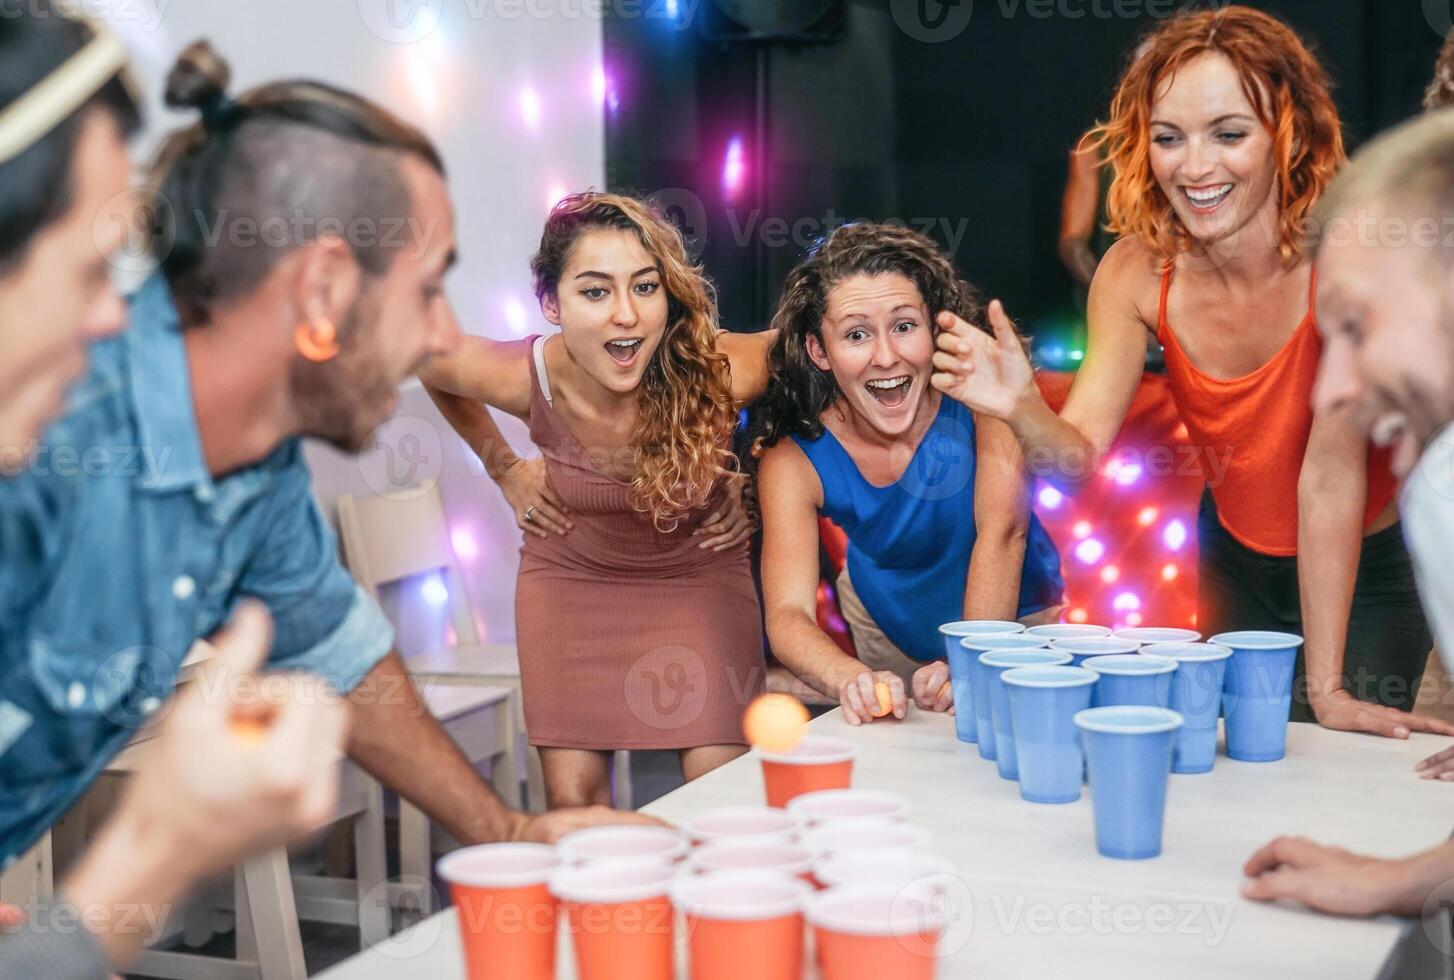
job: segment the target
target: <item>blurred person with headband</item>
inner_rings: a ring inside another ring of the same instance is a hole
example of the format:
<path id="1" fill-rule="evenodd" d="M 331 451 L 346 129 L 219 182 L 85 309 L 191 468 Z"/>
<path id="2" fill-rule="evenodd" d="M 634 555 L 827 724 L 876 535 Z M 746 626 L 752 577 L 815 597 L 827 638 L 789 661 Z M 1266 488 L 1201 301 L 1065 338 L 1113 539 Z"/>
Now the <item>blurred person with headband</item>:
<path id="1" fill-rule="evenodd" d="M 1314 219 L 1322 237 L 1318 253 L 1320 322 L 1326 345 L 1314 397 L 1320 409 L 1352 410 L 1377 442 L 1392 447 L 1394 471 L 1404 480 L 1400 497 L 1404 533 L 1413 557 L 1420 591 L 1446 667 L 1454 674 L 1454 518 L 1454 245 L 1448 241 L 1450 216 L 1454 214 L 1454 110 L 1438 109 L 1371 142 L 1329 188 Z M 1329 913 L 1351 915 L 1397 914 L 1418 917 L 1454 875 L 1454 840 L 1399 860 L 1373 857 L 1286 836 L 1270 843 L 1246 862 L 1244 896 L 1262 900 L 1291 899 Z M 1419 762 L 1417 769 L 1426 778 L 1454 780 L 1454 748 Z"/>
<path id="2" fill-rule="evenodd" d="M 162 267 L 131 297 L 128 330 L 93 346 L 90 368 L 41 447 L 52 460 L 110 451 L 114 466 L 33 467 L 0 488 L 0 659 L 30 666 L 4 693 L 26 717 L 0 761 L 0 857 L 20 853 L 77 800 L 109 760 L 171 693 L 187 649 L 222 625 L 241 600 L 254 597 L 268 607 L 275 625 L 269 667 L 314 673 L 349 696 L 355 721 L 346 744 L 349 757 L 461 841 L 552 840 L 568 830 L 601 822 L 650 821 L 602 807 L 528 815 L 506 807 L 425 707 L 397 653 L 388 620 L 339 562 L 336 540 L 314 498 L 300 443 L 307 434 L 356 452 L 397 404 L 397 387 L 431 356 L 455 349 L 460 335 L 442 283 L 456 256 L 452 209 L 438 153 L 419 131 L 356 95 L 314 81 L 278 82 L 229 98 L 227 65 L 203 42 L 185 51 L 167 80 L 167 103 L 199 112 L 202 120 L 165 140 L 154 177 L 164 201 L 176 202 L 176 234 L 158 239 Z M 245 233 L 281 223 L 288 237 Z"/>
<path id="3" fill-rule="evenodd" d="M 306 675 L 292 675 L 263 702 L 218 704 L 203 692 L 248 685 L 268 651 L 270 622 L 256 604 L 237 609 L 230 625 L 214 638 L 219 653 L 203 678 L 178 695 L 106 825 L 60 883 L 57 899 L 0 913 L 0 976 L 82 980 L 125 969 L 183 892 L 202 878 L 260 850 L 319 827 L 332 812 L 347 721 L 347 708 Z M 127 55 L 109 32 L 42 7 L 22 16 L 0 18 L 0 455 L 9 474 L 26 468 L 40 431 L 60 409 L 67 389 L 85 369 L 88 345 L 123 329 L 127 308 L 109 279 L 108 256 L 120 246 L 130 165 L 126 144 L 140 120 L 124 76 Z M 0 765 L 9 809 L 15 790 L 26 791 L 30 744 L 22 736 L 49 708 L 33 698 L 32 665 L 8 640 L 0 641 Z M 13 628 L 9 614 L 0 618 L 0 637 Z M 12 528 L 0 513 L 0 536 Z"/>

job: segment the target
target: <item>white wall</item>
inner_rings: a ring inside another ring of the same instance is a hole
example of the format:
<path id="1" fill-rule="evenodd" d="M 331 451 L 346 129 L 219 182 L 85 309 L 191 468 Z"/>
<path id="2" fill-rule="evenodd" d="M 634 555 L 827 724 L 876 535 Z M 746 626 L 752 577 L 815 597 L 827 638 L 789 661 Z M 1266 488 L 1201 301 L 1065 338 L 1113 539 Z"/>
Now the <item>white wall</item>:
<path id="1" fill-rule="evenodd" d="M 456 211 L 461 261 L 450 282 L 451 294 L 465 331 L 504 338 L 548 330 L 531 293 L 527 264 L 550 204 L 564 192 L 604 185 L 603 85 L 601 25 L 575 0 L 498 4 L 483 0 L 119 0 L 104 9 L 134 49 L 147 98 L 149 128 L 139 148 L 146 157 L 160 132 L 189 120 L 160 106 L 161 83 L 177 50 L 204 36 L 233 64 L 234 91 L 281 78 L 311 77 L 358 91 L 421 126 L 437 143 L 446 161 Z M 394 420 L 380 430 L 380 447 L 355 460 L 321 446 L 308 447 L 317 492 L 326 505 L 341 491 L 362 494 L 438 477 L 454 532 L 478 543 L 477 557 L 460 556 L 484 638 L 505 642 L 514 638 L 513 597 L 520 534 L 501 495 L 438 415 L 417 382 L 410 382 Z M 535 456 L 521 424 L 505 418 L 501 425 L 518 450 Z"/>

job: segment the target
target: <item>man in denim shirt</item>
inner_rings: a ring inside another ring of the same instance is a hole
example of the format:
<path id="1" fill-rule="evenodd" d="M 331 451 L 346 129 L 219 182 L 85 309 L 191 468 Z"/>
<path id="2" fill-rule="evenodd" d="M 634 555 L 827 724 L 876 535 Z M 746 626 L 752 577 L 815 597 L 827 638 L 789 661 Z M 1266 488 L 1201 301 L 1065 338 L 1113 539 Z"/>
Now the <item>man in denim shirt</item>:
<path id="1" fill-rule="evenodd" d="M 127 334 L 99 344 L 65 418 L 51 429 L 25 474 L 0 486 L 0 858 L 14 858 L 71 806 L 136 729 L 162 709 L 188 648 L 224 623 L 242 597 L 262 599 L 277 623 L 271 666 L 319 673 L 354 702 L 349 755 L 463 841 L 546 839 L 591 823 L 631 818 L 602 807 L 531 817 L 507 809 L 423 707 L 392 644 L 388 622 L 338 563 L 335 541 L 312 497 L 297 437 L 311 434 L 355 451 L 395 406 L 397 386 L 428 357 L 453 349 L 459 332 L 441 282 L 454 260 L 453 216 L 438 155 L 421 134 L 364 100 L 312 82 L 268 85 L 233 102 L 224 95 L 215 54 L 205 51 L 169 79 L 168 102 L 201 108 L 204 122 L 175 135 L 162 150 L 162 190 L 168 200 L 186 202 L 158 274 L 134 297 Z M 408 230 L 389 246 L 395 219 Z"/>

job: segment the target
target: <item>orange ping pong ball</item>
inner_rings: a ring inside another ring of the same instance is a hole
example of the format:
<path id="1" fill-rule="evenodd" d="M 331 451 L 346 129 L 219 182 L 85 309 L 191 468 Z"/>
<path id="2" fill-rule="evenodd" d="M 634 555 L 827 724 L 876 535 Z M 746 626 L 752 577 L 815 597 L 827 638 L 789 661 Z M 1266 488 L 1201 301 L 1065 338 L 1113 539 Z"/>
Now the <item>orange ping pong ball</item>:
<path id="1" fill-rule="evenodd" d="M 893 706 L 892 698 L 889 686 L 883 682 L 875 682 L 874 689 L 877 704 L 873 713 L 874 717 L 883 717 L 891 713 Z"/>
<path id="2" fill-rule="evenodd" d="M 791 752 L 802 739 L 809 716 L 807 709 L 796 697 L 783 693 L 766 693 L 753 700 L 743 714 L 743 730 L 749 743 L 768 752 L 781 753 Z"/>
<path id="3" fill-rule="evenodd" d="M 230 722 L 230 726 L 233 736 L 240 742 L 247 744 L 257 744 L 263 742 L 268 732 L 268 725 L 263 720 L 252 718 L 233 718 Z"/>

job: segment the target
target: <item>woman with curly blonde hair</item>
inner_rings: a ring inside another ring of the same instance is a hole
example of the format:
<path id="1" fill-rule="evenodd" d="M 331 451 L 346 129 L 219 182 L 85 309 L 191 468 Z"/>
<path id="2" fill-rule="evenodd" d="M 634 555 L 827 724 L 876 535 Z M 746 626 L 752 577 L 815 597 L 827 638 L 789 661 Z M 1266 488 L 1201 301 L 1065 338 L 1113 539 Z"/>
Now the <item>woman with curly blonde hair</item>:
<path id="1" fill-rule="evenodd" d="M 507 344 L 473 337 L 459 354 L 429 366 L 422 378 L 453 427 L 478 451 L 501 442 L 484 404 L 524 419 L 546 462 L 538 504 L 525 508 L 523 524 L 545 523 L 560 534 L 526 534 L 517 581 L 516 616 L 527 732 L 540 749 L 550 806 L 610 803 L 609 758 L 618 749 L 679 749 L 685 776 L 692 779 L 744 752 L 741 716 L 745 703 L 761 689 L 765 672 L 758 603 L 749 565 L 746 526 L 720 527 L 735 489 L 735 459 L 729 450 L 738 407 L 762 392 L 769 336 L 720 333 L 713 287 L 688 259 L 680 233 L 651 206 L 627 196 L 584 192 L 564 199 L 551 211 L 531 267 L 541 311 L 561 332 Z"/>
<path id="2" fill-rule="evenodd" d="M 1172 18 L 1149 35 L 1147 51 L 1123 73 L 1106 121 L 1096 132 L 1116 173 L 1107 204 L 1113 231 L 1123 236 L 1108 252 L 1091 284 L 1088 350 L 1067 402 L 1058 416 L 1039 397 L 1028 362 L 994 313 L 998 341 L 958 324 L 941 339 L 936 385 L 1010 424 L 1030 457 L 1050 459 L 1054 477 L 1073 490 L 1090 479 L 1122 424 L 1140 379 L 1148 332 L 1164 347 L 1170 389 L 1208 481 L 1199 520 L 1199 629 L 1208 634 L 1235 629 L 1287 630 L 1306 637 L 1294 692 L 1293 719 L 1402 738 L 1414 730 L 1443 730 L 1436 721 L 1409 714 L 1432 643 L 1398 525 L 1394 480 L 1385 450 L 1372 450 L 1353 419 L 1313 410 L 1311 397 L 1322 348 L 1315 312 L 1317 285 L 1306 240 L 1309 213 L 1345 157 L 1340 125 L 1324 69 L 1298 36 L 1280 20 L 1245 6 Z"/>
<path id="3" fill-rule="evenodd" d="M 939 625 L 962 619 L 1019 619 L 1030 624 L 1056 621 L 1063 591 L 1058 553 L 1030 509 L 1028 484 L 1016 440 L 1002 421 L 980 418 L 931 386 L 936 312 L 947 311 L 967 321 L 983 322 L 983 302 L 933 241 L 906 228 L 862 222 L 838 228 L 789 274 L 772 326 L 779 332 L 770 356 L 771 380 L 752 429 L 764 530 L 762 573 L 767 630 L 775 656 L 809 685 L 840 701 L 849 724 L 866 723 L 889 712 L 904 718 L 910 697 L 920 709 L 944 711 L 952 705 Z M 817 527 L 820 514 L 842 526 L 850 541 L 845 567 L 837 582 L 839 605 L 852 630 L 858 660 L 844 653 L 817 624 L 815 596 L 819 577 Z M 883 706 L 875 693 L 884 684 L 891 703 Z"/>

